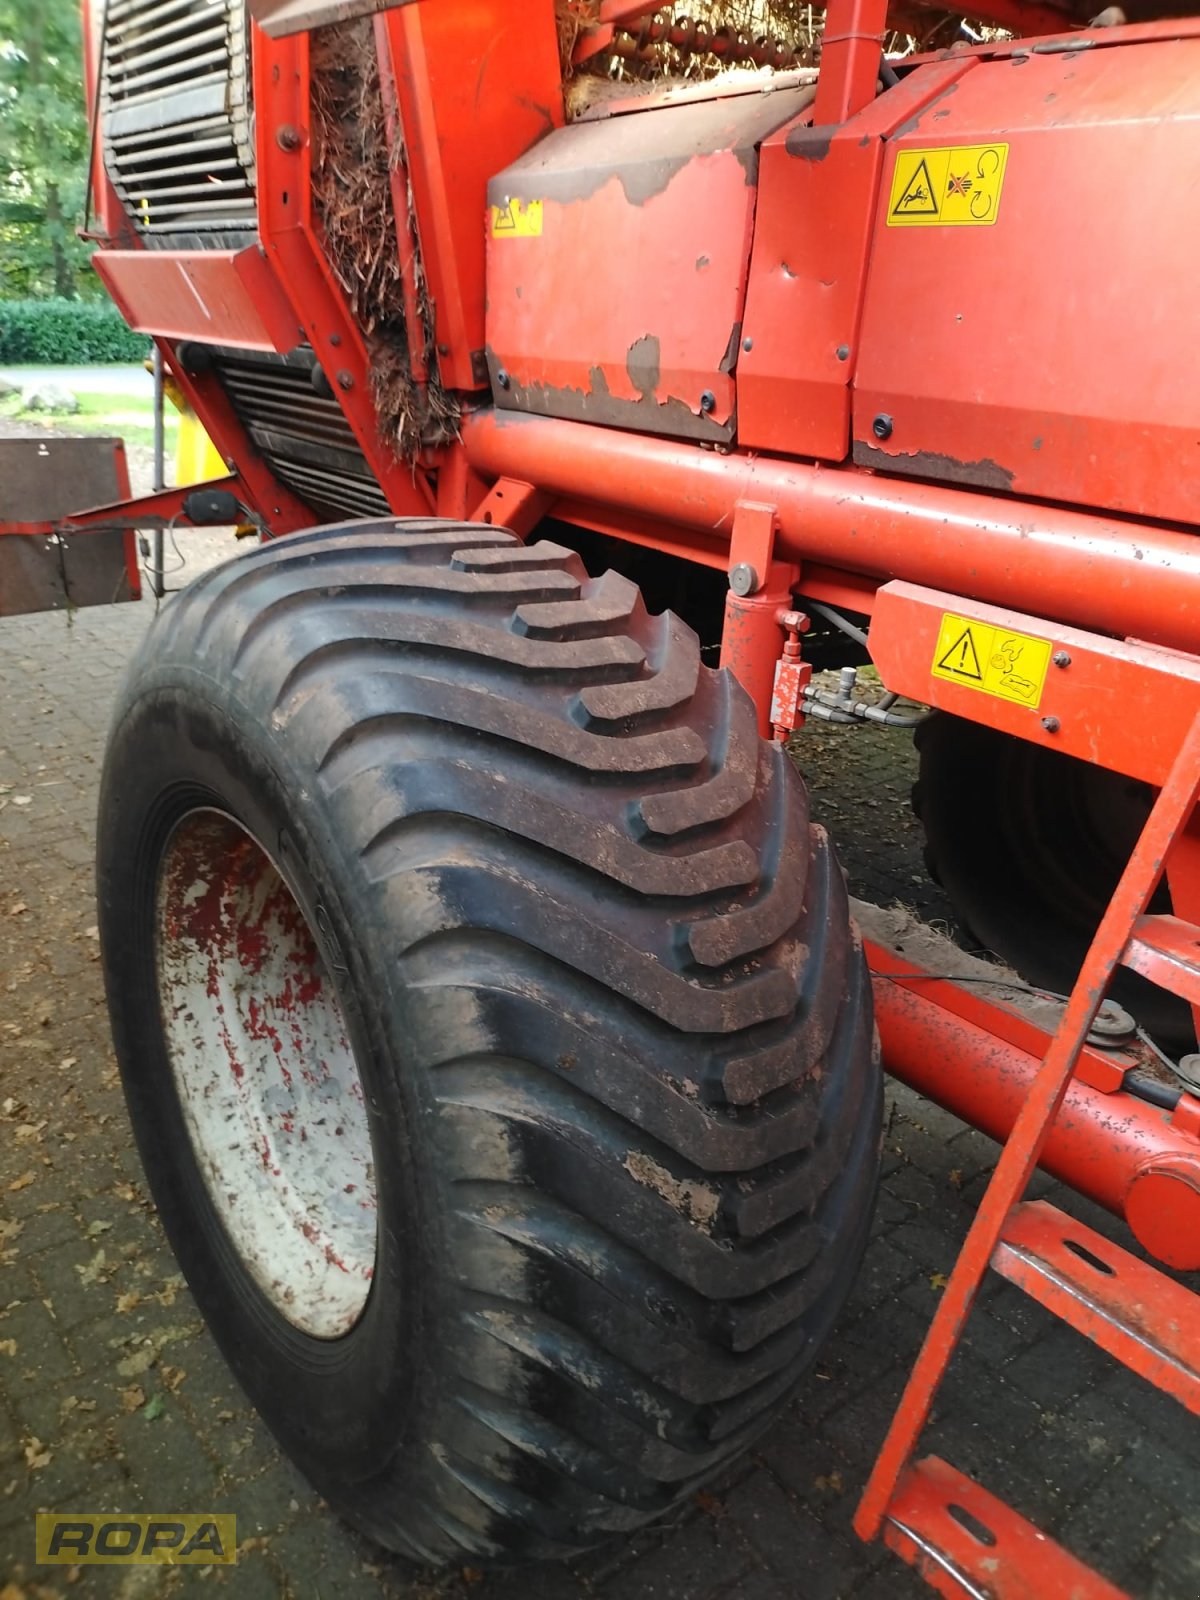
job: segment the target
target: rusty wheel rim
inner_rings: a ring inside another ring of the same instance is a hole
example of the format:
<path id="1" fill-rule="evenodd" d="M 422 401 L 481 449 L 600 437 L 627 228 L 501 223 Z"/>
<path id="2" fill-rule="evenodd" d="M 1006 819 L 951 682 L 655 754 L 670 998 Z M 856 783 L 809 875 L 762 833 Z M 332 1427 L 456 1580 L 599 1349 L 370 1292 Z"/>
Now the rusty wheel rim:
<path id="1" fill-rule="evenodd" d="M 158 881 L 156 966 L 165 1040 L 181 1108 L 199 1169 L 221 1224 L 259 1289 L 293 1326 L 314 1338 L 341 1338 L 362 1318 L 370 1292 L 377 1245 L 377 1193 L 365 1094 L 338 995 L 309 923 L 274 861 L 246 829 L 222 811 L 205 808 L 188 812 L 176 825 L 166 845 Z"/>

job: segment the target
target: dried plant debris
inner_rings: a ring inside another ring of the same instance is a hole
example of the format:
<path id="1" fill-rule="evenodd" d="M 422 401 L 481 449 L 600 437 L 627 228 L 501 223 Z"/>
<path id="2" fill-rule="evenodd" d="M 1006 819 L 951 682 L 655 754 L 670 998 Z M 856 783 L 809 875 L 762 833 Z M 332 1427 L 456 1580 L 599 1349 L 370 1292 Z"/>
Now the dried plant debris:
<path id="1" fill-rule="evenodd" d="M 415 239 L 404 241 L 414 266 L 418 329 L 407 327 L 401 253 L 393 190 L 407 194 L 406 228 L 412 228 L 412 199 L 399 135 L 389 142 L 372 22 L 366 18 L 318 29 L 312 34 L 311 55 L 313 151 L 312 184 L 314 207 L 324 233 L 328 257 L 347 296 L 370 355 L 373 398 L 382 435 L 401 459 L 414 460 L 423 446 L 442 443 L 457 436 L 458 400 L 443 389 L 437 374 L 431 311 Z M 404 178 L 393 186 L 394 173 Z"/>

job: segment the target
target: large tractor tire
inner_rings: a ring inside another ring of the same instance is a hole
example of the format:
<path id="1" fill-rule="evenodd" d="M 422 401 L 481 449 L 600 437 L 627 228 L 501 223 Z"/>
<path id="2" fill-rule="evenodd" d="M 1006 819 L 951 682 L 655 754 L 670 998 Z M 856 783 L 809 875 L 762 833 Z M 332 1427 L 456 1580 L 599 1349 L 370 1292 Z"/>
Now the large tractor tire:
<path id="1" fill-rule="evenodd" d="M 750 702 L 730 677 L 701 667 L 696 638 L 671 615 L 651 616 L 623 577 L 589 580 L 573 552 L 480 525 L 388 521 L 299 535 L 233 560 L 194 583 L 157 618 L 124 686 L 111 735 L 99 819 L 100 924 L 113 1030 L 138 1146 L 164 1223 L 194 1295 L 231 1366 L 285 1449 L 332 1504 L 375 1539 L 425 1563 L 495 1562 L 563 1555 L 649 1521 L 688 1495 L 759 1433 L 797 1384 L 838 1314 L 863 1250 L 877 1174 L 882 1096 L 868 981 L 837 862 L 781 749 L 758 738 Z"/>
<path id="2" fill-rule="evenodd" d="M 975 944 L 994 953 L 1030 983 L 1060 994 L 1069 992 L 1151 808 L 1155 793 L 1143 783 L 979 724 L 939 712 L 922 722 L 915 733 L 920 765 L 912 803 L 925 832 L 925 862 Z M 1189 1006 L 1132 972 L 1120 971 L 1109 993 L 1167 1043 L 1192 1040 Z M 1156 892 L 1151 910 L 1170 911 L 1169 893 L 1164 883 Z"/>

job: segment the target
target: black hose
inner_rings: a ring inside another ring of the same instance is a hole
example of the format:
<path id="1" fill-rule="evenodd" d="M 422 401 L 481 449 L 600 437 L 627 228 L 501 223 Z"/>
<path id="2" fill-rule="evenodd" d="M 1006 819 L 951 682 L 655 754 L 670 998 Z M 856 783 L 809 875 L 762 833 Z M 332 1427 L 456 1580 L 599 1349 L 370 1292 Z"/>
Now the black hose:
<path id="1" fill-rule="evenodd" d="M 1144 1101 L 1163 1109 L 1173 1111 L 1177 1106 L 1182 1096 L 1183 1091 L 1133 1072 L 1125 1074 L 1122 1086 L 1127 1092 Z"/>

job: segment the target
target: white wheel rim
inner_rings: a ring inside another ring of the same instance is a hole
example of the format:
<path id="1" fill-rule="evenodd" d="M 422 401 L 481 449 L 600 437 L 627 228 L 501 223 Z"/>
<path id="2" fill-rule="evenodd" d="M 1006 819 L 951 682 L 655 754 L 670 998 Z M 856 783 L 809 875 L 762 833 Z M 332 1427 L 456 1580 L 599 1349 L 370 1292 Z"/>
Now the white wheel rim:
<path id="1" fill-rule="evenodd" d="M 226 814 L 207 808 L 190 812 L 176 825 L 165 850 L 158 886 L 157 973 L 165 1036 L 175 1083 L 197 1162 L 223 1227 L 261 1290 L 291 1324 L 315 1338 L 343 1336 L 361 1317 L 370 1292 L 377 1245 L 377 1196 L 365 1094 L 336 992 L 305 916 L 273 861 L 252 836 Z"/>

